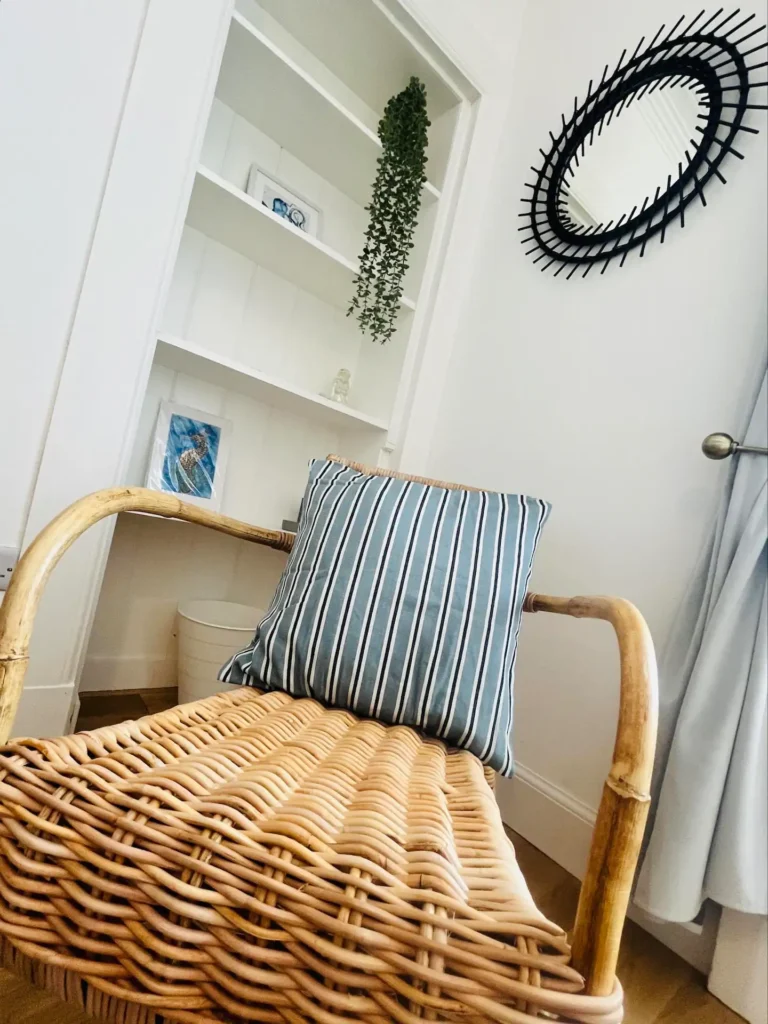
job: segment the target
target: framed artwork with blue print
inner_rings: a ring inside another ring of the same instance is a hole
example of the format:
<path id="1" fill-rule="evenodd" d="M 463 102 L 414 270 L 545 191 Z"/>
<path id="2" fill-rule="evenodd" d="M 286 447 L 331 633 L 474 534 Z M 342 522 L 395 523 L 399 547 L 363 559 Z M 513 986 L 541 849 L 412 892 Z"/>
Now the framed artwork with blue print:
<path id="1" fill-rule="evenodd" d="M 254 164 L 250 170 L 246 193 L 272 213 L 280 217 L 293 227 L 307 234 L 318 237 L 320 225 L 320 210 L 304 198 L 269 176 Z"/>
<path id="2" fill-rule="evenodd" d="M 220 507 L 232 422 L 195 409 L 164 401 L 160 406 L 153 440 L 147 477 L 147 486 L 155 490 L 176 494 L 186 501 L 215 510 Z"/>

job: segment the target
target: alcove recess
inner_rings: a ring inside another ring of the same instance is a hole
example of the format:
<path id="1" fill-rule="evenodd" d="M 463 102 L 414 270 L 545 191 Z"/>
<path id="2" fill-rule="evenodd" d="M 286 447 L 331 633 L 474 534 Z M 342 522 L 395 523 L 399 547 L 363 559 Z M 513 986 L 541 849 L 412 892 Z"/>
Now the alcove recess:
<path id="1" fill-rule="evenodd" d="M 394 458 L 403 428 L 470 135 L 474 99 L 466 79 L 395 1 L 363 0 L 239 0 L 233 12 L 197 165 L 184 227 L 160 323 L 127 483 L 144 485 L 160 402 L 167 399 L 232 422 L 220 512 L 271 528 L 296 518 L 310 459 L 333 452 L 375 465 Z M 118 517 L 79 690 L 148 688 L 175 685 L 175 613 L 179 599 L 201 597 L 267 605 L 285 557 L 187 524 L 128 514 Z M 426 185 L 395 335 L 384 347 L 362 335 L 353 317 L 347 317 L 380 147 L 376 129 L 387 100 L 406 86 L 413 74 L 426 85 L 430 121 Z M 321 211 L 317 236 L 295 228 L 246 192 L 252 164 Z M 347 406 L 324 398 L 341 367 L 351 370 L 352 384 Z"/>

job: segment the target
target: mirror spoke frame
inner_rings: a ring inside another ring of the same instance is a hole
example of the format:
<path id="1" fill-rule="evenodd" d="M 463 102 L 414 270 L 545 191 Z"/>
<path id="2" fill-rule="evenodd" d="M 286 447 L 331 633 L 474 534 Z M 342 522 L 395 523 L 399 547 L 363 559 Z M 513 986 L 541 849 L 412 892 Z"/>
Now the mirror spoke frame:
<path id="1" fill-rule="evenodd" d="M 754 34 L 764 31 L 766 26 L 751 31 L 736 42 L 728 38 L 736 30 L 728 26 L 736 11 L 715 23 L 720 12 L 698 26 L 703 10 L 685 28 L 682 17 L 664 38 L 664 25 L 643 50 L 643 38 L 626 64 L 626 49 L 610 76 L 607 65 L 595 89 L 591 80 L 585 100 L 580 104 L 575 98 L 571 117 L 561 116 L 562 128 L 557 136 L 550 132 L 551 145 L 548 151 L 540 150 L 543 161 L 540 167 L 532 167 L 536 181 L 525 184 L 532 194 L 524 198 L 523 242 L 531 246 L 526 251 L 537 264 L 546 257 L 542 272 L 556 265 L 555 277 L 568 265 L 573 265 L 565 278 L 569 280 L 578 266 L 586 264 L 584 277 L 594 263 L 603 262 L 602 274 L 617 256 L 622 267 L 629 251 L 639 246 L 643 256 L 648 242 L 657 236 L 663 244 L 668 227 L 679 219 L 681 228 L 685 226 L 685 208 L 697 198 L 706 206 L 704 191 L 714 178 L 727 183 L 720 166 L 729 155 L 744 158 L 733 144 L 738 133 L 757 134 L 756 128 L 742 124 L 747 110 L 766 108 L 763 104 L 749 102 L 752 90 L 766 87 L 764 82 L 750 81 L 750 74 L 764 65 L 747 65 L 745 57 L 767 43 L 754 44 Z M 619 219 L 587 228 L 577 225 L 567 213 L 568 180 L 580 158 L 608 126 L 644 94 L 688 82 L 700 92 L 703 125 L 696 125 L 682 161 L 663 189 L 659 188 Z M 751 47 L 743 53 L 739 46 L 749 39 Z M 751 17 L 734 27 L 740 30 Z"/>

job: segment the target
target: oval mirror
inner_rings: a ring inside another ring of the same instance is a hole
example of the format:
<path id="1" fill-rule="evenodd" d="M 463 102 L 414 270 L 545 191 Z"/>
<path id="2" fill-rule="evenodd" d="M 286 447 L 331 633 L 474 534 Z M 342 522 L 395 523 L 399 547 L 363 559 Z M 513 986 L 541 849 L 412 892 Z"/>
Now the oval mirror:
<path id="1" fill-rule="evenodd" d="M 629 59 L 625 50 L 611 75 L 606 67 L 598 83 L 590 82 L 584 102 L 574 101 L 571 117 L 562 116 L 559 134 L 550 133 L 551 148 L 541 152 L 543 165 L 532 168 L 536 180 L 525 183 L 532 193 L 524 198 L 522 241 L 543 271 L 556 264 L 555 275 L 569 267 L 568 278 L 582 266 L 584 277 L 596 263 L 603 273 L 616 256 L 622 266 L 630 249 L 640 246 L 640 256 L 653 236 L 663 243 L 668 229 L 677 221 L 684 227 L 687 206 L 696 199 L 706 206 L 704 191 L 714 177 L 726 182 L 720 166 L 729 154 L 743 159 L 738 133 L 757 134 L 757 128 L 745 123 L 747 113 L 767 106 L 752 99 L 751 91 L 767 87 L 753 75 L 767 65 L 751 56 L 766 48 L 766 40 L 758 38 L 766 28 L 751 26 L 755 14 L 740 19 L 737 10 L 724 17 L 720 11 L 708 18 L 703 11 L 685 25 L 682 17 L 666 35 L 664 25 L 646 46 L 643 38 Z"/>
<path id="2" fill-rule="evenodd" d="M 649 88 L 641 97 L 631 96 L 619 116 L 607 120 L 587 146 L 572 155 L 564 177 L 559 208 L 567 224 L 594 229 L 599 225 L 616 224 L 626 211 L 639 210 L 644 199 L 666 189 L 669 179 L 676 180 L 682 167 L 689 162 L 688 156 L 697 126 L 708 117 L 700 90 L 693 89 L 690 84 L 671 84 L 667 78 L 652 92 Z"/>

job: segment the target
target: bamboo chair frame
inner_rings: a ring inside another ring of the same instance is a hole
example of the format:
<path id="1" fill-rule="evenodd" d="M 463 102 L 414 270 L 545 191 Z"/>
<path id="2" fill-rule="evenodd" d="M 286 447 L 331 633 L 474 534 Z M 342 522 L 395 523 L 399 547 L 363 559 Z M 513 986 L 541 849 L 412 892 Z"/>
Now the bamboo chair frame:
<path id="1" fill-rule="evenodd" d="M 612 763 L 606 779 L 596 821 L 586 875 L 582 884 L 572 942 L 572 965 L 586 978 L 585 994 L 607 997 L 614 989 L 616 967 L 624 922 L 647 814 L 656 735 L 657 691 L 655 659 L 650 633 L 639 611 L 626 600 L 604 597 L 552 597 L 528 593 L 525 603 L 526 613 L 545 612 L 607 621 L 615 630 L 620 656 L 620 707 Z M 38 604 L 48 577 L 64 553 L 81 534 L 102 519 L 126 511 L 150 513 L 166 518 L 184 520 L 288 553 L 293 545 L 293 534 L 259 528 L 186 503 L 172 496 L 141 488 L 109 488 L 83 498 L 66 508 L 40 533 L 21 558 L 0 611 L 0 743 L 7 742 L 22 691 L 29 655 L 29 644 Z M 446 484 L 417 477 L 408 478 L 458 489 L 460 485 Z M 367 470 L 404 477 L 386 470 Z"/>

